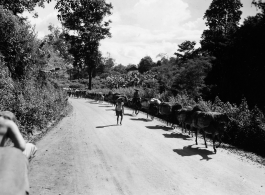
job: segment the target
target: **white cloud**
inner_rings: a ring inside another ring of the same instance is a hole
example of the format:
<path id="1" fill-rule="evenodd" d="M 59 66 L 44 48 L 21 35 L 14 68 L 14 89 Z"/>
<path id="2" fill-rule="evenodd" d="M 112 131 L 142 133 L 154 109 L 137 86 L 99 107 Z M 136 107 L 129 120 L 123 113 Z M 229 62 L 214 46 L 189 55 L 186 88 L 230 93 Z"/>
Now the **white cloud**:
<path id="1" fill-rule="evenodd" d="M 22 16 L 27 17 L 31 24 L 36 27 L 36 29 L 38 32 L 38 38 L 42 38 L 49 33 L 48 29 L 48 25 L 51 24 L 55 25 L 56 26 L 61 26 L 60 22 L 57 19 L 57 10 L 54 9 L 55 5 L 55 2 L 52 2 L 48 4 L 46 2 L 45 7 L 45 8 L 38 7 L 34 10 L 38 13 L 38 18 L 34 18 L 32 13 L 24 12 Z"/>
<path id="2" fill-rule="evenodd" d="M 126 65 L 130 63 L 138 64 L 142 58 L 148 55 L 155 61 L 159 60 L 155 57 L 160 53 L 166 53 L 171 57 L 177 49 L 179 44 L 186 40 L 199 41 L 202 31 L 196 29 L 202 25 L 202 18 L 199 18 L 194 21 L 189 21 L 190 15 L 188 5 L 181 0 L 140 0 L 135 5 L 132 10 L 118 13 L 120 20 L 117 22 L 113 22 L 111 30 L 112 38 L 101 41 L 101 51 L 105 53 L 109 52 L 116 62 Z"/>
<path id="3" fill-rule="evenodd" d="M 172 56 L 177 49 L 179 44 L 186 40 L 199 42 L 202 33 L 205 28 L 205 22 L 202 18 L 206 10 L 209 6 L 212 0 L 106 0 L 112 3 L 113 7 L 113 14 L 108 18 L 112 20 L 111 28 L 112 38 L 104 40 L 102 40 L 100 49 L 105 55 L 108 51 L 116 61 L 116 62 L 125 65 L 132 63 L 138 64 L 142 58 L 149 54 L 155 62 L 157 60 L 156 56 L 160 53 L 167 53 L 167 56 Z M 54 10 L 56 1 L 52 1 L 51 3 L 45 5 L 45 9 L 41 8 L 35 8 L 39 15 L 37 19 L 30 17 L 31 23 L 35 25 L 38 32 L 38 37 L 41 38 L 48 34 L 48 26 L 50 23 L 56 26 L 61 26 L 56 16 L 58 11 Z M 241 0 L 245 5 L 243 14 L 247 15 L 256 13 L 255 8 L 250 5 L 249 0 Z"/>
<path id="4" fill-rule="evenodd" d="M 113 22 L 111 23 L 119 23 L 121 21 L 121 17 L 119 13 L 120 12 L 115 12 L 117 13 L 113 13 L 110 17 L 107 18 L 109 19 Z"/>
<path id="5" fill-rule="evenodd" d="M 205 20 L 204 22 L 203 18 L 197 18 L 197 19 L 193 21 L 189 21 L 183 25 L 183 29 L 184 28 L 192 30 L 194 29 L 197 30 L 195 29 L 200 29 L 205 27 Z"/>
<path id="6" fill-rule="evenodd" d="M 188 4 L 185 3 L 181 0 L 140 0 L 133 8 L 128 14 L 129 14 L 135 18 L 136 25 L 144 28 L 148 28 L 154 30 L 168 30 L 176 28 L 176 27 L 179 23 L 184 21 L 191 17 L 188 9 Z"/>
<path id="7" fill-rule="evenodd" d="M 24 13 L 23 15 L 27 17 L 31 23 L 31 24 L 40 26 L 44 24 L 45 23 L 47 23 L 47 21 L 54 20 L 56 21 L 57 17 L 56 19 L 57 15 L 57 11 L 52 11 L 54 12 L 47 14 L 49 15 L 42 16 L 44 15 L 37 17 L 39 18 L 35 18 L 31 16 L 33 15 L 29 13 Z"/>

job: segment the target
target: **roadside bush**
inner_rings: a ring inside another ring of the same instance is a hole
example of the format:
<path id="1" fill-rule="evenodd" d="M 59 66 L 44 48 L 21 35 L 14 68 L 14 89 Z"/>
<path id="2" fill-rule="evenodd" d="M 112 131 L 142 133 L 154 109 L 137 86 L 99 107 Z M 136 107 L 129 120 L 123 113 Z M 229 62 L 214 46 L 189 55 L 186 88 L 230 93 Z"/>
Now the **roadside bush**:
<path id="1" fill-rule="evenodd" d="M 72 83 L 68 86 L 71 88 L 85 88 L 85 85 L 84 85 L 80 83 Z"/>
<path id="2" fill-rule="evenodd" d="M 178 103 L 182 105 L 182 107 L 192 106 L 192 108 L 195 104 L 196 106 L 196 103 L 193 98 L 192 98 L 188 95 L 186 91 L 181 92 L 183 93 L 178 94 L 175 96 L 171 96 L 169 97 L 169 101 L 173 103 Z"/>
<path id="3" fill-rule="evenodd" d="M 36 81 L 32 80 L 24 80 L 19 82 L 14 82 L 13 88 L 7 85 L 2 91 L 3 92 L 0 101 L 0 110 L 8 110 L 14 112 L 19 122 L 19 127 L 22 133 L 26 134 L 34 129 L 39 130 L 45 128 L 49 122 L 52 122 L 57 117 L 58 117 L 67 104 L 67 94 L 60 88 L 55 87 L 55 86 L 48 82 L 48 84 L 43 86 Z"/>
<path id="4" fill-rule="evenodd" d="M 229 137 L 228 142 L 236 146 L 243 148 L 243 149 L 251 151 L 264 156 L 265 152 L 265 147 L 264 149 L 265 141 L 264 116 L 260 109 L 256 107 L 252 108 L 254 109 L 249 109 L 247 102 L 244 98 L 240 105 L 231 112 L 230 113 L 231 122 L 230 123 L 227 130 L 227 133 Z"/>

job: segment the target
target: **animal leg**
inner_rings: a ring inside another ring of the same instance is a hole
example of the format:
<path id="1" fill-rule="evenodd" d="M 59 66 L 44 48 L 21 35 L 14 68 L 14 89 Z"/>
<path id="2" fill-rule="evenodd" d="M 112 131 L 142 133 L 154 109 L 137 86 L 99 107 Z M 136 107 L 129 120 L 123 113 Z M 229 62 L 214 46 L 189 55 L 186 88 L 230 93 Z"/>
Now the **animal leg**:
<path id="1" fill-rule="evenodd" d="M 212 137 L 213 141 L 213 147 L 215 154 L 216 152 L 215 141 L 215 137 L 214 133 Z"/>
<path id="2" fill-rule="evenodd" d="M 180 122 L 178 126 L 179 126 L 182 132 L 183 132 L 182 123 Z"/>
<path id="3" fill-rule="evenodd" d="M 184 125 L 184 133 L 188 132 L 187 131 L 187 127 L 185 123 L 185 121 L 183 127 Z"/>
<path id="4" fill-rule="evenodd" d="M 191 133 L 192 138 L 193 136 L 194 129 L 190 127 L 189 133 L 190 131 L 189 136 Z M 195 128 L 195 130 L 196 130 L 196 129 Z"/>
<path id="5" fill-rule="evenodd" d="M 216 147 L 216 148 L 220 147 L 222 141 L 221 138 L 220 134 L 217 135 L 217 136 L 219 143 Z"/>
<path id="6" fill-rule="evenodd" d="M 196 145 L 198 145 L 197 140 L 198 130 L 196 128 L 195 133 L 196 138 L 195 141 Z M 192 126 L 192 128 L 193 128 L 193 127 Z"/>
<path id="7" fill-rule="evenodd" d="M 205 137 L 205 131 L 203 129 L 203 135 L 206 148 L 207 148 L 206 138 Z"/>

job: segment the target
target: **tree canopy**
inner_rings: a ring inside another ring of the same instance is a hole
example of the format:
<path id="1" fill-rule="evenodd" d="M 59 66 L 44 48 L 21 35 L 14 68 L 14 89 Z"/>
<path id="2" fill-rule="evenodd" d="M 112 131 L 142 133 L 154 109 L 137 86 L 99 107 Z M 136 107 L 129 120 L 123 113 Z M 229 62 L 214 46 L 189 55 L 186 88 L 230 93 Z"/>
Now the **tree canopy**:
<path id="1" fill-rule="evenodd" d="M 79 64 L 82 69 L 88 73 L 89 77 L 89 87 L 91 90 L 92 84 L 92 75 L 96 68 L 99 63 L 101 54 L 98 50 L 99 45 L 99 41 L 103 39 L 111 36 L 109 31 L 110 29 L 109 25 L 111 21 L 109 20 L 104 20 L 106 16 L 111 14 L 112 5 L 110 3 L 106 3 L 105 0 L 78 0 L 74 1 L 68 0 L 58 0 L 56 6 L 56 10 L 57 8 L 59 13 L 58 18 L 62 23 L 64 27 L 70 31 L 66 38 L 66 39 L 70 41 L 71 45 L 70 51 L 73 55 L 75 59 L 75 64 Z"/>
<path id="2" fill-rule="evenodd" d="M 12 11 L 14 15 L 20 14 L 26 11 L 32 12 L 36 6 L 44 7 L 44 3 L 47 2 L 51 2 L 51 0 L 17 0 L 0 0 L 0 5 L 2 5 L 4 9 L 6 9 Z M 37 16 L 37 13 L 34 14 Z"/>
<path id="3" fill-rule="evenodd" d="M 9 10 L 3 9 L 3 6 L 0 6 L 0 52 L 4 57 L 4 61 L 10 72 L 13 78 L 20 78 L 24 75 L 27 68 L 32 65 L 35 59 L 34 56 L 36 54 L 38 45 L 35 39 L 35 34 L 31 27 L 28 23 L 23 22 Z"/>
<path id="4" fill-rule="evenodd" d="M 147 57 L 142 58 L 138 66 L 138 69 L 140 73 L 143 73 L 149 71 L 154 65 L 154 63 L 150 56 L 145 56 Z"/>

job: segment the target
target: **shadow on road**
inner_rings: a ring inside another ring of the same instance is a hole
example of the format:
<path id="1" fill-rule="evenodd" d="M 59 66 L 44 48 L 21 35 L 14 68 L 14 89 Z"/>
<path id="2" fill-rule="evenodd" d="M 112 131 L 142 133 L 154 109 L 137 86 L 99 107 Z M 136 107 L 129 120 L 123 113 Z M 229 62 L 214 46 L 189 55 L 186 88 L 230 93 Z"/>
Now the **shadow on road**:
<path id="1" fill-rule="evenodd" d="M 163 134 L 165 138 L 179 138 L 184 140 L 188 140 L 192 139 L 190 136 L 177 133 L 172 133 L 170 134 Z"/>
<path id="2" fill-rule="evenodd" d="M 165 131 L 174 130 L 172 129 L 174 128 L 165 126 L 157 125 L 155 126 L 146 126 L 146 128 L 151 129 L 155 129 L 153 130 L 160 129 L 161 129 Z"/>
<path id="3" fill-rule="evenodd" d="M 146 121 L 144 122 L 152 121 L 145 118 L 132 118 L 129 120 L 140 121 Z"/>
<path id="4" fill-rule="evenodd" d="M 216 154 L 213 152 L 205 149 L 197 148 L 192 148 L 193 145 L 190 145 L 188 146 L 183 147 L 183 149 L 173 149 L 173 151 L 180 155 L 184 157 L 184 156 L 188 156 L 199 155 L 203 158 L 200 160 L 207 160 L 207 161 L 211 159 L 213 159 L 208 156 L 211 155 Z"/>
<path id="5" fill-rule="evenodd" d="M 113 125 L 99 126 L 95 127 L 97 128 L 102 128 L 114 126 L 119 126 L 117 124 L 113 124 Z"/>
<path id="6" fill-rule="evenodd" d="M 124 113 L 125 116 L 134 116 L 132 114 Z"/>
<path id="7" fill-rule="evenodd" d="M 98 102 L 96 101 L 87 101 L 86 103 L 94 104 L 98 104 Z"/>
<path id="8" fill-rule="evenodd" d="M 115 111 L 115 109 L 106 109 L 106 111 Z"/>
<path id="9" fill-rule="evenodd" d="M 101 107 L 114 107 L 112 106 L 105 106 L 101 105 L 103 106 L 98 106 Z"/>

